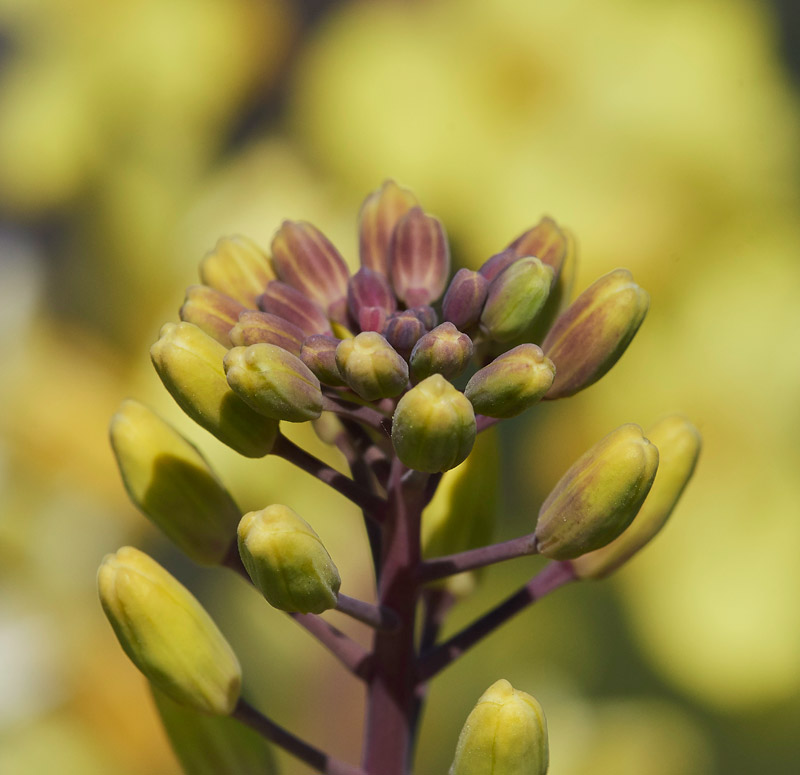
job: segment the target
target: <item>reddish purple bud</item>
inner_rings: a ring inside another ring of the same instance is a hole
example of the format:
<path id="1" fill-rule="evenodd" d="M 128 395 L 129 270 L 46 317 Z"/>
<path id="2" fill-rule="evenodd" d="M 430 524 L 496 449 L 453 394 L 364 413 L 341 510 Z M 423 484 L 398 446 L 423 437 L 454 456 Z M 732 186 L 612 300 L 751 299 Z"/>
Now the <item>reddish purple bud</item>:
<path id="1" fill-rule="evenodd" d="M 461 330 L 466 330 L 476 324 L 479 319 L 488 291 L 489 281 L 483 274 L 467 269 L 460 269 L 453 278 L 444 297 L 442 309 L 444 319 L 453 323 L 455 327 Z"/>
<path id="2" fill-rule="evenodd" d="M 299 358 L 322 383 L 331 386 L 341 386 L 346 384 L 337 365 L 335 355 L 338 344 L 342 340 L 326 335 L 318 334 L 305 338 Z"/>
<path id="3" fill-rule="evenodd" d="M 436 327 L 439 322 L 438 317 L 434 308 L 428 305 L 414 307 L 408 310 L 410 312 L 422 322 L 428 332 L 429 331 Z"/>
<path id="4" fill-rule="evenodd" d="M 280 347 L 297 356 L 299 355 L 305 335 L 300 328 L 287 320 L 275 314 L 250 310 L 242 312 L 236 325 L 231 329 L 230 336 L 231 342 L 237 346 L 248 346 L 259 343 L 269 343 Z"/>
<path id="5" fill-rule="evenodd" d="M 232 343 L 229 334 L 245 307 L 234 299 L 214 289 L 204 285 L 195 285 L 187 288 L 185 301 L 179 312 L 181 321 L 192 323 L 225 347 L 231 347 Z"/>
<path id="6" fill-rule="evenodd" d="M 359 315 L 358 323 L 361 331 L 368 331 L 381 332 L 385 326 L 388 316 L 384 309 L 377 307 L 365 307 L 360 310 Z"/>
<path id="7" fill-rule="evenodd" d="M 353 319 L 360 322 L 360 311 L 365 308 L 377 308 L 383 311 L 388 315 L 395 311 L 397 307 L 396 300 L 388 281 L 384 275 L 368 268 L 362 267 L 350 279 L 348 286 L 348 309 Z"/>
<path id="8" fill-rule="evenodd" d="M 388 275 L 389 259 L 389 248 L 393 231 L 398 221 L 412 208 L 419 204 L 413 193 L 399 186 L 392 180 L 385 182 L 381 188 L 368 196 L 362 205 L 360 213 L 360 258 L 362 266 L 384 275 Z"/>
<path id="9" fill-rule="evenodd" d="M 540 259 L 542 263 L 552 267 L 554 271 L 554 280 L 557 278 L 567 252 L 567 239 L 562 231 L 558 227 L 553 219 L 544 216 L 537 225 L 525 232 L 510 244 L 508 249 L 513 250 L 517 257 L 534 256 Z"/>
<path id="10" fill-rule="evenodd" d="M 506 248 L 505 250 L 490 257 L 478 270 L 480 274 L 489 282 L 490 282 L 521 256 L 511 248 Z"/>
<path id="11" fill-rule="evenodd" d="M 320 231 L 310 224 L 303 222 L 295 222 L 286 220 L 272 240 L 272 262 L 279 279 L 297 289 L 319 304 L 326 313 L 328 317 L 346 325 L 345 315 L 349 272 L 347 266 L 337 249 Z"/>
<path id="12" fill-rule="evenodd" d="M 449 271 L 450 261 L 449 248 L 443 227 L 438 219 L 423 212 L 421 208 L 415 206 L 399 221 L 395 229 L 390 247 L 390 276 L 395 293 L 408 307 L 426 305 L 438 299 L 444 291 Z"/>
<path id="13" fill-rule="evenodd" d="M 320 333 L 331 334 L 331 329 L 327 318 L 321 307 L 298 290 L 291 286 L 279 281 L 272 281 L 267 286 L 265 291 L 258 299 L 258 305 L 260 309 L 286 319 L 302 330 L 305 336 Z"/>
<path id="14" fill-rule="evenodd" d="M 392 347 L 404 358 L 408 358 L 415 344 L 426 332 L 426 328 L 420 319 L 407 309 L 389 316 L 383 331 L 383 335 Z"/>
<path id="15" fill-rule="evenodd" d="M 434 374 L 440 374 L 447 379 L 453 379 L 463 372 L 473 354 L 473 343 L 467 335 L 461 332 L 451 322 L 445 322 L 422 336 L 414 347 L 409 360 L 413 380 L 418 382 Z"/>

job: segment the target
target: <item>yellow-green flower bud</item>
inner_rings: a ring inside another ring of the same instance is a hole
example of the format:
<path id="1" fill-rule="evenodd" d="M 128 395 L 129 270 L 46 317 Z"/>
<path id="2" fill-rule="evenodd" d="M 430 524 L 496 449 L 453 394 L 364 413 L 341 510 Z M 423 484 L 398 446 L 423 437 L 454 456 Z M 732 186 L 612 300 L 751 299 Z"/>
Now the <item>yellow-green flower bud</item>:
<path id="1" fill-rule="evenodd" d="M 514 689 L 507 680 L 501 679 L 486 690 L 468 717 L 459 737 L 454 760 L 448 775 L 546 775 L 549 763 L 549 752 L 546 720 L 542 709 L 537 700 L 527 693 Z"/>
<path id="2" fill-rule="evenodd" d="M 622 355 L 643 321 L 649 306 L 649 295 L 634 283 L 630 271 L 623 269 L 617 269 L 601 277 L 578 297 L 558 318 L 542 344 L 542 349 L 556 365 L 557 375 L 546 397 L 552 399 L 570 396 L 594 383 L 607 373 Z"/>
<path id="3" fill-rule="evenodd" d="M 646 438 L 638 425 L 626 424 L 607 435 L 580 458 L 559 481 L 541 507 L 535 533 L 539 553 L 549 558 L 560 560 L 572 559 L 606 545 L 625 530 L 636 515 L 651 487 L 657 470 L 659 456 L 657 448 Z"/>
<path id="4" fill-rule="evenodd" d="M 203 283 L 238 301 L 247 307 L 255 308 L 257 299 L 269 282 L 276 279 L 269 257 L 258 245 L 248 238 L 238 235 L 219 239 L 213 250 L 206 254 L 200 264 L 200 276 Z"/>
<path id="5" fill-rule="evenodd" d="M 235 347 L 228 352 L 223 363 L 228 383 L 237 395 L 257 412 L 272 419 L 293 422 L 305 422 L 319 417 L 322 410 L 322 395 L 319 380 L 298 357 L 276 345 L 265 343 L 259 343 L 246 347 Z"/>
<path id="6" fill-rule="evenodd" d="M 429 473 L 444 472 L 462 463 L 470 453 L 476 438 L 476 423 L 473 408 L 468 399 L 441 375 L 435 374 L 422 381 L 402 397 L 398 403 L 393 417 L 392 440 L 395 451 L 403 464 L 410 468 Z"/>
<path id="7" fill-rule="evenodd" d="M 499 459 L 496 429 L 490 428 L 478 435 L 472 451 L 464 462 L 444 474 L 432 500 L 423 511 L 421 525 L 422 557 L 429 559 L 477 548 L 491 543 L 495 519 L 497 496 L 499 484 Z M 457 596 L 467 595 L 474 589 L 480 570 L 460 573 L 435 582 Z"/>
<path id="8" fill-rule="evenodd" d="M 123 547 L 116 553 L 105 557 L 98 572 L 98 587 L 101 604 L 124 651 L 144 675 L 176 702 L 206 713 L 230 714 L 238 701 L 241 684 L 241 668 L 230 646 L 209 615 L 191 593 L 161 566 L 141 551 L 131 547 Z"/>
<path id="9" fill-rule="evenodd" d="M 126 489 L 133 503 L 148 517 L 183 551 L 196 562 L 203 564 L 218 564 L 230 548 L 241 512 L 197 448 L 144 405 L 134 400 L 125 400 L 112 418 L 110 426 L 110 439 Z"/>
<path id="10" fill-rule="evenodd" d="M 336 348 L 336 363 L 340 372 L 350 388 L 363 398 L 370 401 L 399 395 L 408 384 L 408 365 L 384 337 L 375 332 L 362 332 L 355 337 L 342 340 Z"/>
<path id="11" fill-rule="evenodd" d="M 228 350 L 191 323 L 168 324 L 162 327 L 159 340 L 150 348 L 151 359 L 164 385 L 179 405 L 190 417 L 220 440 L 246 457 L 262 457 L 270 452 L 277 435 L 278 423 L 254 411 L 228 386 L 223 367 L 223 360 Z"/>
<path id="12" fill-rule="evenodd" d="M 236 324 L 240 315 L 245 309 L 239 302 L 214 289 L 204 285 L 195 285 L 187 288 L 185 301 L 179 312 L 181 320 L 197 325 L 203 331 L 226 347 L 230 347 L 232 343 L 230 335 L 231 330 Z"/>
<path id="13" fill-rule="evenodd" d="M 473 344 L 470 338 L 459 330 L 450 322 L 445 322 L 422 336 L 413 348 L 409 361 L 412 375 L 417 382 L 435 373 L 441 374 L 448 379 L 453 379 L 463 372 L 473 354 Z"/>
<path id="14" fill-rule="evenodd" d="M 659 454 L 658 470 L 652 487 L 639 512 L 629 527 L 608 545 L 572 560 L 573 568 L 579 578 L 602 578 L 614 571 L 628 560 L 649 542 L 664 526 L 694 472 L 701 447 L 701 437 L 696 428 L 686 419 L 676 414 L 661 420 L 647 431 L 647 437 L 658 448 Z"/>
<path id="15" fill-rule="evenodd" d="M 534 257 L 525 257 L 515 261 L 498 275 L 489 285 L 487 297 L 480 318 L 481 325 L 493 340 L 500 342 L 510 342 L 523 333 L 531 324 L 545 303 L 549 294 L 554 274 L 553 268 Z"/>
<path id="16" fill-rule="evenodd" d="M 272 606 L 288 612 L 320 613 L 336 606 L 340 580 L 338 571 L 318 536 L 311 526 L 291 509 L 283 505 L 275 504 L 264 509 L 246 514 L 238 526 L 239 551 L 244 565 L 253 582 Z"/>
<path id="17" fill-rule="evenodd" d="M 471 402 L 476 413 L 496 418 L 508 418 L 518 415 L 539 401 L 546 393 L 554 379 L 555 369 L 552 361 L 545 357 L 541 349 L 533 344 L 521 344 L 498 357 L 491 363 L 474 374 L 465 388 L 465 394 Z"/>

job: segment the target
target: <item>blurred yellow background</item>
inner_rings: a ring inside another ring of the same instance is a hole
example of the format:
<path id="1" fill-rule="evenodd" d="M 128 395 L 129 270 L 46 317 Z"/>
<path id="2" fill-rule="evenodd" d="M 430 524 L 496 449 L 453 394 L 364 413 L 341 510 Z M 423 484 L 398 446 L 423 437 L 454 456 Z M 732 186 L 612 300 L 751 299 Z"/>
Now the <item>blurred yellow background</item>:
<path id="1" fill-rule="evenodd" d="M 649 425 L 665 413 L 682 411 L 701 429 L 705 444 L 698 471 L 667 531 L 610 581 L 572 586 L 523 614 L 435 682 L 420 742 L 418 775 L 446 772 L 462 722 L 482 690 L 501 676 L 539 698 L 549 718 L 553 775 L 781 775 L 800 771 L 800 475 L 800 303 L 800 118 L 798 96 L 780 40 L 800 40 L 794 5 L 740 0 L 493 0 L 363 1 L 209 0 L 0 0 L 0 602 L 0 772 L 20 774 L 178 773 L 143 680 L 121 652 L 96 600 L 94 572 L 104 554 L 130 542 L 150 552 L 190 585 L 220 622 L 244 664 L 246 686 L 257 705 L 301 735 L 354 762 L 358 757 L 363 697 L 359 688 L 324 651 L 226 571 L 193 568 L 128 504 L 106 440 L 107 421 L 123 397 L 136 396 L 173 421 L 206 451 L 245 510 L 280 499 L 313 523 L 342 571 L 346 593 L 369 595 L 368 559 L 357 516 L 343 501 L 279 461 L 244 461 L 181 416 L 150 367 L 147 350 L 165 320 L 174 320 L 200 257 L 221 235 L 240 232 L 267 246 L 283 217 L 315 222 L 354 262 L 356 210 L 362 198 L 389 176 L 410 187 L 447 226 L 456 262 L 473 268 L 546 213 L 573 229 L 580 242 L 578 291 L 615 266 L 628 267 L 651 296 L 650 314 L 624 359 L 601 382 L 574 398 L 538 407 L 502 433 L 505 489 L 496 534 L 505 539 L 531 526 L 542 497 L 576 456 L 623 421 Z M 537 561 L 521 560 L 489 571 L 475 597 L 455 608 L 448 630 L 464 624 L 528 577 Z M 280 754 L 285 775 L 310 771 Z"/>

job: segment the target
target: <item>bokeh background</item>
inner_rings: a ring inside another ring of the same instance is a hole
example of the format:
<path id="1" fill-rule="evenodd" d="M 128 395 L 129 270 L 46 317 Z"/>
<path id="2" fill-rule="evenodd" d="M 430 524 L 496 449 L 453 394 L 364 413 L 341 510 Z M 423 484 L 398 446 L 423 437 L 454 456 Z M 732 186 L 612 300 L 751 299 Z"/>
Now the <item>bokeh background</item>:
<path id="1" fill-rule="evenodd" d="M 511 537 L 530 527 L 541 499 L 567 466 L 598 438 L 625 421 L 649 425 L 665 413 L 682 411 L 698 425 L 706 441 L 699 469 L 675 517 L 659 540 L 607 582 L 572 585 L 520 616 L 435 682 L 418 755 L 418 775 L 445 773 L 464 718 L 482 691 L 500 676 L 539 697 L 551 729 L 552 775 L 787 775 L 800 771 L 800 402 L 800 117 L 798 95 L 800 22 L 797 3 L 748 0 L 440 0 L 347 2 L 254 0 L 0 0 L 0 773 L 171 775 L 178 771 L 143 680 L 122 654 L 96 600 L 94 573 L 103 555 L 129 542 L 151 553 L 197 592 L 241 655 L 251 699 L 280 722 L 345 758 L 357 760 L 363 703 L 360 688 L 308 637 L 225 570 L 200 570 L 179 556 L 126 500 L 106 439 L 107 420 L 124 396 L 144 399 L 201 445 L 246 510 L 281 500 L 313 522 L 343 572 L 345 592 L 369 596 L 367 554 L 356 514 L 341 500 L 278 461 L 243 461 L 181 416 L 150 368 L 147 350 L 163 321 L 173 320 L 201 256 L 222 234 L 244 233 L 267 246 L 282 217 L 310 219 L 353 260 L 360 200 L 389 176 L 408 186 L 446 223 L 457 262 L 474 267 L 546 213 L 572 228 L 581 244 L 578 290 L 614 267 L 625 265 L 651 294 L 651 313 L 624 359 L 604 380 L 575 398 L 539 407 L 502 436 L 504 490 L 496 536 Z M 474 598 L 455 608 L 449 630 L 464 624 L 530 575 L 538 563 L 521 560 L 488 572 Z M 310 771 L 279 754 L 284 774 Z"/>

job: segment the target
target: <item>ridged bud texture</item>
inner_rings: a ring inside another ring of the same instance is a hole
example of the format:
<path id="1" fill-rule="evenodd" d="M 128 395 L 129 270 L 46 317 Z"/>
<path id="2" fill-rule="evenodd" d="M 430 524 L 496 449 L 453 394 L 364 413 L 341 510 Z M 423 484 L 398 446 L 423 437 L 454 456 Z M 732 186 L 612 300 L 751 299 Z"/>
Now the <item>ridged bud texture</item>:
<path id="1" fill-rule="evenodd" d="M 451 322 L 457 328 L 464 331 L 475 325 L 479 320 L 488 291 L 489 281 L 480 273 L 463 268 L 458 270 L 451 281 L 445 294 L 442 304 L 442 313 L 444 320 Z"/>
<path id="2" fill-rule="evenodd" d="M 336 350 L 341 340 L 334 337 L 323 335 L 314 335 L 305 339 L 300 355 L 302 361 L 322 383 L 331 386 L 341 386 L 346 384 L 336 363 Z"/>
<path id="3" fill-rule="evenodd" d="M 464 371 L 473 354 L 473 344 L 470 338 L 455 327 L 452 323 L 447 322 L 438 326 L 426 334 L 417 342 L 412 351 L 409 362 L 413 379 L 418 382 L 434 374 L 440 374 L 447 379 L 453 379 Z"/>
<path id="4" fill-rule="evenodd" d="M 187 288 L 185 301 L 180 309 L 179 314 L 182 321 L 192 323 L 221 344 L 226 347 L 232 346 L 230 332 L 237 322 L 245 307 L 237 301 L 214 289 L 204 285 L 195 285 Z"/>
<path id="5" fill-rule="evenodd" d="M 408 364 L 391 346 L 383 336 L 374 332 L 362 332 L 353 338 L 342 340 L 336 349 L 336 363 L 348 386 L 361 397 L 368 401 L 397 396 L 405 389 L 408 381 Z"/>
<path id="6" fill-rule="evenodd" d="M 409 356 L 414 346 L 421 337 L 426 333 L 427 329 L 422 321 L 410 310 L 394 313 L 388 317 L 382 333 L 391 346 L 406 360 Z"/>
<path id="7" fill-rule="evenodd" d="M 200 262 L 200 277 L 203 283 L 238 301 L 246 307 L 255 307 L 257 298 L 261 294 L 268 283 L 276 278 L 268 256 L 256 243 L 245 237 L 237 235 L 221 238 L 213 249 Z"/>
<path id="8" fill-rule="evenodd" d="M 331 334 L 331 326 L 325 312 L 321 306 L 292 286 L 279 281 L 275 281 L 268 284 L 265 291 L 258 298 L 258 307 L 265 312 L 271 313 L 285 319 L 301 330 L 306 337 L 318 333 Z"/>
<path id="9" fill-rule="evenodd" d="M 389 248 L 393 232 L 399 220 L 411 209 L 418 206 L 419 202 L 412 192 L 399 186 L 393 181 L 389 180 L 384 183 L 381 188 L 368 196 L 362 205 L 360 213 L 359 238 L 360 259 L 362 266 L 387 276 L 389 268 Z"/>
<path id="10" fill-rule="evenodd" d="M 259 343 L 266 343 L 276 345 L 295 355 L 299 355 L 305 336 L 302 330 L 282 317 L 270 313 L 251 310 L 242 312 L 237 322 L 230 331 L 230 339 L 233 346 L 248 346 Z"/>
<path id="11" fill-rule="evenodd" d="M 543 263 L 552 267 L 554 271 L 554 279 L 558 277 L 567 251 L 567 239 L 564 233 L 550 217 L 543 217 L 537 225 L 525 232 L 510 244 L 509 248 L 515 252 L 518 257 L 534 256 L 540 259 Z"/>

